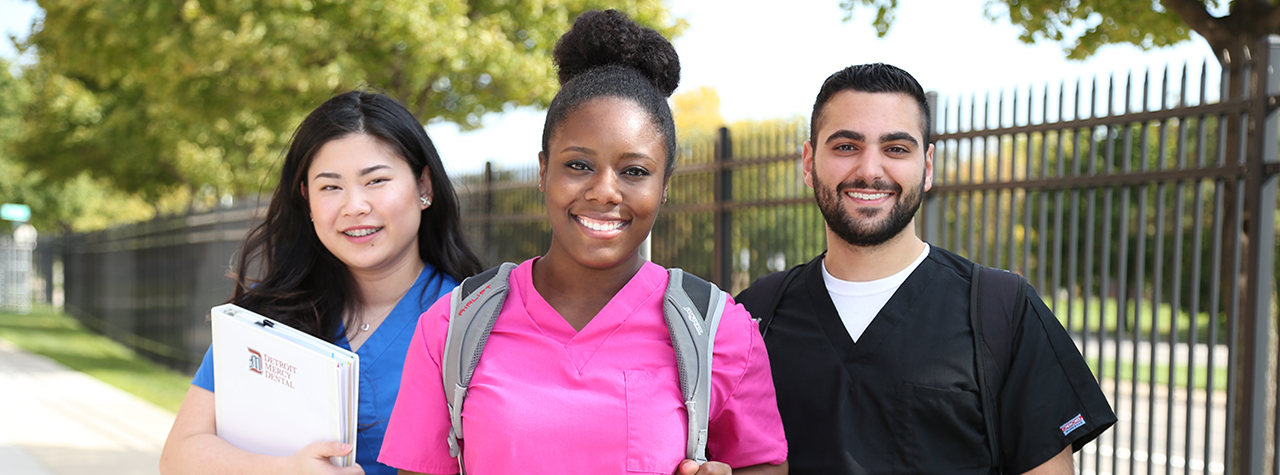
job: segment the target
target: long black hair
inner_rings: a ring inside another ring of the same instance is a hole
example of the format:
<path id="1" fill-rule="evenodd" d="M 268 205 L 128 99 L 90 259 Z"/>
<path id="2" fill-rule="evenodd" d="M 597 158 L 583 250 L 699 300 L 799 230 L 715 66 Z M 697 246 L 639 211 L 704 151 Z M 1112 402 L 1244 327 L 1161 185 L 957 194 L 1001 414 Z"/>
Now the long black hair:
<path id="1" fill-rule="evenodd" d="M 671 43 L 654 30 L 639 25 L 617 10 L 587 11 L 576 19 L 572 28 L 560 38 L 553 52 L 561 88 L 549 106 L 542 138 L 543 156 L 549 156 L 549 142 L 569 114 L 591 100 L 600 97 L 618 97 L 633 101 L 647 111 L 652 125 L 663 135 L 666 148 L 665 179 L 669 179 L 675 166 L 676 139 L 674 122 L 667 99 L 678 85 L 680 74 L 679 59 Z"/>
<path id="2" fill-rule="evenodd" d="M 312 111 L 296 130 L 282 167 L 279 182 L 263 220 L 250 231 L 244 242 L 234 268 L 235 290 L 231 302 L 282 322 L 327 341 L 334 340 L 342 314 L 358 309 L 361 304 L 349 269 L 321 243 L 309 219 L 309 205 L 302 191 L 307 183 L 307 171 L 320 148 L 328 142 L 359 133 L 376 138 L 408 163 L 415 176 L 420 177 L 425 170 L 429 175 L 432 187 L 432 205 L 422 212 L 418 236 L 418 247 L 421 260 L 458 281 L 482 271 L 482 264 L 466 243 L 462 229 L 458 201 L 435 147 L 419 121 L 400 103 L 382 94 L 362 91 L 352 91 L 335 96 Z"/>

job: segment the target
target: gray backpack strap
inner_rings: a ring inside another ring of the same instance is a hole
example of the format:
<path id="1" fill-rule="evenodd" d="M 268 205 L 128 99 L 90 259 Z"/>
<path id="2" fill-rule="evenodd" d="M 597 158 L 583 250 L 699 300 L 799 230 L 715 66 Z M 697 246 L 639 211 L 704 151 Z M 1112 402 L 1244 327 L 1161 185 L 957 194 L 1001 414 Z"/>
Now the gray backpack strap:
<path id="1" fill-rule="evenodd" d="M 462 410 L 468 387 L 486 342 L 507 295 L 509 274 L 518 265 L 508 262 L 465 280 L 451 292 L 450 314 L 446 344 L 443 356 L 442 369 L 445 394 L 449 408 L 451 428 L 447 438 L 450 455 L 458 459 L 461 474 L 465 474 L 459 441 L 464 437 L 462 427 Z"/>
<path id="2" fill-rule="evenodd" d="M 686 457 L 700 464 L 707 462 L 706 451 L 708 432 L 711 386 L 711 374 L 714 338 L 727 301 L 727 294 L 712 284 L 680 269 L 668 269 L 670 279 L 664 297 L 664 315 L 677 357 L 681 389 L 688 415 L 688 436 Z"/>

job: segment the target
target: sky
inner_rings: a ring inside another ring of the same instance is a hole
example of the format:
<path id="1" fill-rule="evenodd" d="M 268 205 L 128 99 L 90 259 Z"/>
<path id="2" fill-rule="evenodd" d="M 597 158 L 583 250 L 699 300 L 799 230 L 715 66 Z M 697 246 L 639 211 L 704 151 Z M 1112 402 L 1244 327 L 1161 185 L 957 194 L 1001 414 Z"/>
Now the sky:
<path id="1" fill-rule="evenodd" d="M 690 25 L 673 43 L 681 59 L 682 79 L 678 93 L 704 86 L 715 87 L 721 101 L 721 113 L 726 121 L 807 116 L 818 89 L 825 77 L 849 65 L 876 62 L 890 63 L 912 73 L 927 91 L 935 91 L 945 98 L 1036 87 L 1037 92 L 1048 82 L 1055 91 L 1059 83 L 1155 70 L 1171 67 L 1179 72 L 1185 63 L 1197 70 L 1204 61 L 1216 64 L 1207 43 L 1199 36 L 1173 47 L 1147 51 L 1125 45 L 1106 46 L 1087 61 L 1067 61 L 1063 47 L 1053 43 L 1026 45 L 1017 40 L 1017 31 L 1005 18 L 992 22 L 985 17 L 987 0 L 901 0 L 896 20 L 885 38 L 877 38 L 872 24 L 874 10 L 859 7 L 848 22 L 838 0 L 666 0 L 670 11 Z M 521 108 L 485 117 L 483 129 L 465 132 L 446 122 L 429 122 L 427 129 L 451 174 L 479 171 L 487 160 L 502 168 L 536 164 L 545 112 L 530 108 Z M 7 35 L 25 36 L 40 11 L 32 0 L 0 0 L 0 28 Z M 12 58 L 16 53 L 7 40 L 0 43 L 0 56 Z"/>

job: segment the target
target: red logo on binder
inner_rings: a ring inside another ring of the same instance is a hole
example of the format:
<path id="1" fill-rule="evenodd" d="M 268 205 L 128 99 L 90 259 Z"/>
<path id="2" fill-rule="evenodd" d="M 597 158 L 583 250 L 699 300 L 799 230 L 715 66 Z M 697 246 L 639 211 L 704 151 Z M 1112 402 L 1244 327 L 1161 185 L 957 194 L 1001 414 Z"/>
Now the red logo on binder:
<path id="1" fill-rule="evenodd" d="M 249 370 L 258 374 L 262 374 L 262 356 L 259 352 L 252 349 L 253 348 L 248 348 L 249 354 Z"/>

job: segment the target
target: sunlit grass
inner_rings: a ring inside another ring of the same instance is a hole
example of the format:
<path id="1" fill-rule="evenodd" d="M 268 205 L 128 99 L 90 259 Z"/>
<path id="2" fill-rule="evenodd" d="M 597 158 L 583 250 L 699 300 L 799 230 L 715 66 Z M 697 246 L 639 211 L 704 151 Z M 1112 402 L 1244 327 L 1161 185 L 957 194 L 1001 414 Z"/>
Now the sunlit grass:
<path id="1" fill-rule="evenodd" d="M 1157 344 L 1168 343 L 1171 330 L 1177 328 L 1176 343 L 1187 343 L 1194 323 L 1196 331 L 1196 342 L 1202 344 L 1208 343 L 1210 326 L 1214 323 L 1207 313 L 1201 312 L 1194 315 L 1182 309 L 1174 319 L 1172 305 L 1161 303 L 1153 308 L 1150 301 L 1142 301 L 1139 307 L 1130 299 L 1125 309 L 1125 326 L 1120 327 L 1120 311 L 1115 299 L 1091 299 L 1087 308 L 1081 298 L 1073 298 L 1069 302 L 1065 299 L 1045 302 L 1055 313 L 1060 322 L 1075 336 L 1086 334 L 1095 342 L 1101 329 L 1104 341 L 1115 341 L 1119 329 L 1121 341 L 1132 342 L 1135 331 L 1140 331 L 1138 342 L 1150 343 L 1154 331 Z M 1189 378 L 1196 389 L 1204 389 L 1208 381 L 1209 368 L 1197 364 L 1189 373 L 1187 362 L 1173 362 L 1175 387 L 1186 388 Z M 1085 358 L 1096 375 L 1100 371 L 1109 378 L 1115 378 L 1116 367 L 1114 355 L 1103 355 L 1101 370 L 1096 354 Z M 1170 364 L 1157 362 L 1155 366 L 1155 385 L 1168 385 Z M 1227 370 L 1223 365 L 1213 369 L 1213 387 L 1217 390 L 1226 390 Z M 1135 363 L 1122 359 L 1119 368 L 1119 381 L 1131 381 L 1135 374 Z M 1139 361 L 1136 365 L 1138 383 L 1151 383 L 1151 363 Z M 1219 317 L 1218 343 L 1225 343 L 1228 336 L 1223 325 L 1223 317 Z"/>
<path id="2" fill-rule="evenodd" d="M 1085 360 L 1096 376 L 1100 371 L 1109 379 L 1115 379 L 1126 382 L 1133 380 L 1135 366 L 1132 362 L 1121 360 L 1118 379 L 1114 374 L 1116 370 L 1115 359 L 1109 355 L 1102 359 L 1102 367 L 1097 366 L 1099 361 L 1098 356 L 1088 356 Z M 1191 372 L 1192 380 L 1195 389 L 1203 389 L 1207 386 L 1209 370 L 1203 365 L 1198 365 Z M 1174 388 L 1187 388 L 1188 372 L 1186 363 L 1174 363 Z M 1160 387 L 1167 387 L 1169 379 L 1169 365 L 1165 363 L 1156 363 L 1155 368 L 1155 386 Z M 1215 367 L 1213 371 L 1213 390 L 1225 391 L 1227 386 L 1227 369 L 1223 367 Z M 1137 364 L 1137 379 L 1140 384 L 1147 384 L 1151 382 L 1151 364 L 1143 362 Z"/>
<path id="3" fill-rule="evenodd" d="M 0 337 L 29 352 L 45 356 L 75 370 L 82 372 L 171 411 L 176 411 L 190 384 L 190 377 L 152 362 L 104 336 L 90 332 L 71 316 L 47 308 L 34 310 L 30 315 L 0 313 Z"/>
<path id="4" fill-rule="evenodd" d="M 1055 302 L 1046 296 L 1042 296 L 1064 326 L 1073 334 L 1078 335 L 1086 332 L 1095 337 L 1102 328 L 1107 338 L 1115 338 L 1120 321 L 1119 307 L 1114 299 L 1090 299 L 1087 309 L 1081 298 L 1060 299 Z M 1139 341 L 1150 341 L 1153 328 L 1157 336 L 1157 343 L 1167 343 L 1174 320 L 1172 307 L 1164 302 L 1155 306 L 1154 321 L 1151 301 L 1142 301 L 1140 307 L 1136 305 L 1134 300 L 1129 300 L 1125 308 L 1123 335 L 1123 340 L 1132 341 L 1134 331 L 1141 331 Z M 1186 343 L 1190 339 L 1194 319 L 1197 343 L 1209 343 L 1209 330 L 1213 323 L 1208 313 L 1200 312 L 1193 314 L 1181 308 L 1176 318 L 1177 342 Z M 1218 330 L 1216 343 L 1225 344 L 1229 336 L 1225 330 L 1225 315 L 1217 318 Z"/>

